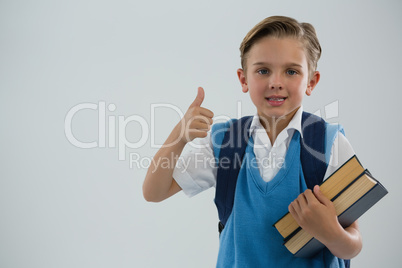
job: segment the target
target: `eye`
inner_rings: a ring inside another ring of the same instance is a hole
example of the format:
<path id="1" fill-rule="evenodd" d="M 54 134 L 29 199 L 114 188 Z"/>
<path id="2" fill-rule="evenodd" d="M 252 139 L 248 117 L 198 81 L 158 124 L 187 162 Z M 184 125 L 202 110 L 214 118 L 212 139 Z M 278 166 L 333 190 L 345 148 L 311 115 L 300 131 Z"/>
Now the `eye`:
<path id="1" fill-rule="evenodd" d="M 268 74 L 268 70 L 264 69 L 261 69 L 257 71 L 258 74 L 262 74 L 263 75 Z"/>
<path id="2" fill-rule="evenodd" d="M 297 74 L 298 72 L 294 70 L 290 69 L 291 70 L 287 70 L 287 74 L 291 75 L 292 76 Z"/>

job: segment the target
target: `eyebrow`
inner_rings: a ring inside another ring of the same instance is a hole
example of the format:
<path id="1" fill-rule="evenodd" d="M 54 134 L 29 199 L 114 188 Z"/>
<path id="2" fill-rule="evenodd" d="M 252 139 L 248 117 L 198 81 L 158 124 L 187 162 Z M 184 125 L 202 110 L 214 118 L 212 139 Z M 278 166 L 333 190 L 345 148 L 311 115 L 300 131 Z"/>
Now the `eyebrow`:
<path id="1" fill-rule="evenodd" d="M 302 65 L 295 63 L 288 63 L 284 64 L 285 66 L 292 67 L 298 67 L 302 68 Z M 253 65 L 270 65 L 269 63 L 265 62 L 257 62 L 255 63 L 251 64 Z"/>

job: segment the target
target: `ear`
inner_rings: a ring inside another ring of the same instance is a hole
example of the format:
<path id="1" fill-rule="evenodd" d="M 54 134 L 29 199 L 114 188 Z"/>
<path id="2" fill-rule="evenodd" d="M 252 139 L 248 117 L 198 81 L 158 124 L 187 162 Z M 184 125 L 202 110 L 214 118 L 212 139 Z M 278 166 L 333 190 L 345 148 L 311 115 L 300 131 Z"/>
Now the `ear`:
<path id="1" fill-rule="evenodd" d="M 237 71 L 238 78 L 240 82 L 242 87 L 242 91 L 245 93 L 249 92 L 248 91 L 247 79 L 246 78 L 245 73 L 243 69 L 239 68 Z"/>
<path id="2" fill-rule="evenodd" d="M 310 96 L 312 93 L 312 92 L 319 81 L 320 79 L 320 73 L 317 71 L 315 71 L 308 84 L 306 91 L 306 95 Z"/>

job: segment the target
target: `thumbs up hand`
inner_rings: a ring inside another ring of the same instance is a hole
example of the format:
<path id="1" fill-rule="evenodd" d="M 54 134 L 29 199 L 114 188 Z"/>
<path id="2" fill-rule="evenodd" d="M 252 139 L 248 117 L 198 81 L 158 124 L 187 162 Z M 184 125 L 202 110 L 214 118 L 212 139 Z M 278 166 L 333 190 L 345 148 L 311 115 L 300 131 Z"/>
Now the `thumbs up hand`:
<path id="1" fill-rule="evenodd" d="M 195 99 L 188 109 L 181 121 L 179 123 L 181 131 L 180 137 L 182 141 L 186 143 L 191 141 L 196 138 L 202 138 L 207 136 L 207 133 L 210 129 L 213 122 L 212 118 L 214 116 L 213 112 L 205 108 L 201 107 L 205 94 L 203 88 L 199 86 L 197 95 Z"/>

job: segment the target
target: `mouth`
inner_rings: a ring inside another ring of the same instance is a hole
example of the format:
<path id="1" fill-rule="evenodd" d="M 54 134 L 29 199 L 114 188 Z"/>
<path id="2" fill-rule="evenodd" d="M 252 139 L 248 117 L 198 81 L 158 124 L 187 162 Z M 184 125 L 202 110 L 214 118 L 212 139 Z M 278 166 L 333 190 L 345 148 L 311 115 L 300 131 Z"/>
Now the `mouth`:
<path id="1" fill-rule="evenodd" d="M 270 105 L 273 106 L 280 106 L 284 103 L 287 98 L 288 97 L 278 96 L 271 96 L 266 98 L 265 98 Z"/>
<path id="2" fill-rule="evenodd" d="M 283 97 L 270 97 L 265 99 L 269 100 L 267 101 L 283 101 L 287 98 Z"/>

